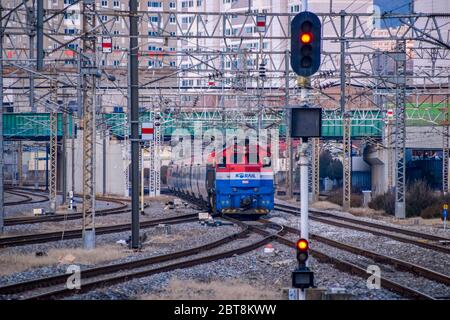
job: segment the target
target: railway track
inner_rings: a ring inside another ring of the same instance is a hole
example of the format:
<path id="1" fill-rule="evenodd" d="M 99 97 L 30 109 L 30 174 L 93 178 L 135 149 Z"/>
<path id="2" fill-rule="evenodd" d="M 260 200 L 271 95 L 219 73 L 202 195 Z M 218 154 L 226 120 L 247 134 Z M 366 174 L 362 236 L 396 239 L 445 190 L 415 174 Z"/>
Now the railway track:
<path id="1" fill-rule="evenodd" d="M 75 290 L 68 288 L 66 284 L 68 274 L 61 274 L 50 277 L 38 279 L 22 282 L 0 287 L 0 294 L 4 295 L 20 293 L 22 299 L 50 299 L 80 293 L 133 279 L 179 269 L 188 268 L 198 265 L 212 262 L 249 252 L 258 248 L 274 240 L 277 235 L 281 235 L 285 231 L 281 227 L 273 233 L 262 232 L 255 227 L 240 222 L 236 223 L 241 227 L 241 231 L 213 242 L 189 249 L 154 257 L 140 259 L 128 262 L 87 269 L 82 271 L 82 284 L 80 288 Z M 262 239 L 237 248 L 205 256 L 195 257 L 189 260 L 177 261 L 177 260 L 191 256 L 206 253 L 210 250 L 221 246 L 235 240 L 246 236 L 251 230 L 264 235 Z M 152 267 L 156 264 L 166 263 L 164 262 L 173 262 L 162 266 Z"/>
<path id="2" fill-rule="evenodd" d="M 347 252 L 363 256 L 376 262 L 390 265 L 399 271 L 406 271 L 416 276 L 418 276 L 449 286 L 450 284 L 450 277 L 440 273 L 406 261 L 384 255 L 368 250 L 340 242 L 321 236 L 314 234 L 310 234 L 310 238 L 316 241 Z M 367 279 L 368 275 L 367 270 L 367 266 L 363 267 L 351 262 L 340 259 L 322 251 L 315 249 L 310 249 L 310 254 L 320 261 L 331 264 L 338 269 L 347 273 Z M 436 298 L 426 293 L 407 286 L 394 280 L 385 277 L 381 277 L 380 282 L 381 286 L 386 289 L 408 298 L 424 300 L 435 300 Z M 287 232 L 299 236 L 300 230 L 284 225 L 278 225 L 266 220 L 260 220 L 260 222 L 283 229 L 283 234 Z M 277 242 L 295 248 L 297 244 L 281 234 L 277 234 L 273 236 Z M 252 231 L 268 237 L 268 232 L 260 228 L 253 226 Z M 232 222 L 237 223 L 240 222 L 229 217 L 225 218 Z M 429 238 L 436 240 L 435 236 L 426 234 L 424 237 L 430 236 Z M 185 200 L 193 202 L 190 199 L 184 198 Z"/>
<path id="3" fill-rule="evenodd" d="M 347 217 L 342 217 L 334 214 L 316 210 L 310 210 L 310 214 L 309 216 L 311 220 L 339 227 L 370 233 L 379 236 L 387 237 L 397 241 L 407 243 L 448 254 L 450 254 L 450 248 L 443 245 L 445 243 L 450 243 L 450 239 L 421 232 L 399 228 L 387 225 L 380 224 Z M 274 209 L 284 212 L 296 215 L 300 214 L 297 208 L 288 205 L 276 204 Z"/>
<path id="4" fill-rule="evenodd" d="M 29 299 L 50 299 L 83 292 L 141 277 L 148 276 L 177 269 L 187 268 L 211 262 L 249 252 L 272 241 L 276 241 L 290 247 L 295 247 L 295 243 L 283 235 L 287 233 L 298 235 L 300 230 L 266 221 L 260 221 L 264 225 L 276 230 L 273 234 L 262 227 L 225 217 L 224 218 L 241 226 L 241 231 L 211 243 L 165 255 L 140 259 L 128 262 L 87 269 L 82 271 L 83 281 L 81 289 L 77 290 L 70 289 L 65 285 L 68 275 L 61 274 L 50 277 L 23 282 L 0 287 L 0 294 L 4 295 L 21 293 L 20 298 Z M 312 233 L 311 239 L 335 248 L 363 256 L 377 262 L 394 266 L 398 270 L 405 271 L 446 285 L 450 285 L 450 277 L 408 262 L 336 241 Z M 320 261 L 330 263 L 340 270 L 366 279 L 368 275 L 365 267 L 343 260 L 316 249 L 311 249 L 310 254 Z M 244 236 L 253 231 L 264 237 L 260 240 L 238 248 L 206 256 L 198 257 L 183 261 L 175 260 L 203 253 Z M 436 299 L 425 293 L 404 285 L 386 277 L 381 277 L 381 286 L 402 296 L 415 299 Z M 197 214 L 182 216 L 188 221 L 197 221 Z M 168 223 L 182 223 L 184 219 L 179 217 L 173 217 L 172 222 L 164 221 Z M 154 225 L 162 222 L 158 220 L 153 220 Z M 171 262 L 170 264 L 158 265 L 166 262 Z M 106 233 L 117 231 L 105 230 Z M 113 227 L 123 227 L 123 225 Z"/>
<path id="5" fill-rule="evenodd" d="M 61 221 L 81 219 L 83 215 L 82 212 L 73 212 L 75 213 L 59 214 L 39 216 L 21 217 L 8 218 L 4 220 L 4 225 L 9 226 L 38 223 L 47 222 L 56 222 Z M 131 209 L 128 208 L 128 205 L 125 200 L 120 200 L 110 197 L 97 196 L 96 199 L 101 201 L 105 201 L 118 204 L 118 206 L 113 208 L 109 208 L 101 209 L 96 210 L 96 216 L 103 216 L 113 214 L 117 214 L 129 212 Z M 38 193 L 44 191 L 40 190 L 34 190 L 26 188 L 16 188 L 21 191 L 12 191 L 37 197 L 41 197 L 42 199 L 28 203 L 36 203 L 48 201 L 48 196 L 40 194 Z M 9 189 L 8 192 L 11 192 Z"/>
<path id="6" fill-rule="evenodd" d="M 13 201 L 9 201 L 4 203 L 5 206 L 11 206 L 25 204 L 41 203 L 42 202 L 48 201 L 48 197 L 43 195 L 38 195 L 25 191 L 20 190 L 20 191 L 13 190 L 9 189 L 5 190 L 5 192 L 11 194 L 22 197 L 25 199 Z M 39 198 L 34 200 L 32 196 Z"/>
<path id="7" fill-rule="evenodd" d="M 3 237 L 0 238 L 0 248 L 5 247 L 17 246 L 63 240 L 82 238 L 82 229 L 71 229 L 69 230 L 52 232 L 28 234 L 22 235 Z M 197 214 L 186 214 L 188 215 L 176 216 L 167 218 L 151 220 L 142 222 L 140 224 L 141 229 L 152 227 L 163 223 L 172 224 L 183 223 L 197 220 L 198 216 Z M 96 234 L 107 234 L 121 232 L 131 230 L 131 223 L 126 223 L 124 224 L 120 224 L 98 227 L 96 227 Z"/>
<path id="8" fill-rule="evenodd" d="M 428 279 L 450 287 L 450 277 L 446 275 L 410 262 L 381 254 L 375 252 L 321 236 L 316 234 L 310 234 L 310 239 L 340 250 L 365 257 L 374 261 L 374 262 L 393 266 L 397 271 L 405 271 L 411 274 Z M 322 251 L 315 249 L 310 249 L 311 255 L 321 261 L 326 261 L 331 263 L 341 270 L 353 274 L 358 275 L 366 279 L 368 275 L 366 266 L 360 266 L 332 256 Z M 382 287 L 406 297 L 418 299 L 436 299 L 428 294 L 409 287 L 390 279 L 382 278 L 381 283 Z M 300 235 L 300 230 L 284 225 L 283 226 L 284 230 L 291 234 Z M 296 245 L 292 242 L 288 242 L 284 239 L 277 237 L 277 241 L 290 245 Z M 263 220 L 264 223 L 270 223 L 270 221 Z"/>
<path id="9" fill-rule="evenodd" d="M 5 226 L 10 226 L 28 224 L 47 222 L 56 222 L 61 221 L 81 219 L 83 216 L 82 212 L 73 212 L 75 213 L 60 214 L 48 215 L 32 217 L 24 217 L 8 218 L 4 220 Z M 110 208 L 100 209 L 96 210 L 96 216 L 104 216 L 113 214 L 117 214 L 129 212 L 131 210 L 127 204 L 121 200 L 116 200 L 112 198 L 106 197 L 97 197 L 96 200 L 106 201 L 118 204 L 118 206 L 114 208 Z"/>

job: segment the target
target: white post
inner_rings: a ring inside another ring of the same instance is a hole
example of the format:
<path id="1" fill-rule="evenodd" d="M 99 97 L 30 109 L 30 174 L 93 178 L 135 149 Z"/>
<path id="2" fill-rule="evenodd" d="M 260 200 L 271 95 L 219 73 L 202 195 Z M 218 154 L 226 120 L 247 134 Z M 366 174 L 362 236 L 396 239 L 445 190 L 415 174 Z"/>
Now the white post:
<path id="1" fill-rule="evenodd" d="M 301 237 L 309 242 L 309 234 L 308 211 L 308 159 L 306 155 L 306 152 L 308 145 L 306 138 L 303 139 L 300 150 L 300 171 L 301 199 L 301 224 L 300 228 L 301 232 Z"/>
<path id="2" fill-rule="evenodd" d="M 142 147 L 141 150 L 141 214 L 144 214 L 144 147 Z"/>

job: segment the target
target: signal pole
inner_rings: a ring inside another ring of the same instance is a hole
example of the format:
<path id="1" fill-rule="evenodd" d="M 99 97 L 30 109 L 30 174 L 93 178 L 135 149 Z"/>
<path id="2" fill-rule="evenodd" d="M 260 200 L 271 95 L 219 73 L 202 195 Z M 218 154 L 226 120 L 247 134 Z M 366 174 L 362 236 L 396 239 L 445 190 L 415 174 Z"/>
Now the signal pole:
<path id="1" fill-rule="evenodd" d="M 309 216 L 308 212 L 309 208 L 308 171 L 308 158 L 306 152 L 308 148 L 308 138 L 316 137 L 320 137 L 321 133 L 321 108 L 312 108 L 308 105 L 307 96 L 310 85 L 309 77 L 318 71 L 321 61 L 321 23 L 317 15 L 307 11 L 307 1 L 304 1 L 302 7 L 304 11 L 295 16 L 291 23 L 291 67 L 298 76 L 297 83 L 301 88 L 301 94 L 302 106 L 291 110 L 291 130 L 290 135 L 294 138 L 301 138 L 300 155 L 300 214 L 301 212 L 300 225 L 301 239 L 297 244 L 297 259 L 299 263 L 298 267 L 292 274 L 292 284 L 294 288 L 302 290 L 297 290 L 297 298 L 300 300 L 306 300 L 306 293 L 305 289 L 313 286 L 313 272 L 308 269 L 308 260 Z M 308 123 L 305 127 L 304 123 Z"/>
<path id="2" fill-rule="evenodd" d="M 131 248 L 134 249 L 138 249 L 140 245 L 139 242 L 139 186 L 140 182 L 139 171 L 139 148 L 140 150 L 139 131 L 138 102 L 138 47 L 138 29 L 137 0 L 130 0 L 129 3 L 130 25 L 129 69 L 130 89 L 129 108 L 130 106 L 131 142 L 131 180 L 132 188 L 131 192 L 132 208 L 132 225 Z"/>
<path id="3" fill-rule="evenodd" d="M 308 189 L 308 158 L 306 153 L 308 146 L 308 138 L 302 138 L 301 142 L 300 151 L 300 186 L 301 186 L 300 190 L 301 196 L 300 194 L 301 212 L 301 220 L 300 224 L 301 236 L 304 239 L 309 240 L 309 219 L 308 212 L 309 208 L 308 197 L 309 196 Z"/>
<path id="4" fill-rule="evenodd" d="M 2 16 L 3 10 L 0 3 L 0 133 L 4 132 L 3 131 L 3 71 L 3 47 L 4 29 L 2 25 L 3 24 Z M 0 134 L 0 234 L 2 234 L 4 230 L 4 188 L 3 179 L 4 155 L 3 134 Z"/>

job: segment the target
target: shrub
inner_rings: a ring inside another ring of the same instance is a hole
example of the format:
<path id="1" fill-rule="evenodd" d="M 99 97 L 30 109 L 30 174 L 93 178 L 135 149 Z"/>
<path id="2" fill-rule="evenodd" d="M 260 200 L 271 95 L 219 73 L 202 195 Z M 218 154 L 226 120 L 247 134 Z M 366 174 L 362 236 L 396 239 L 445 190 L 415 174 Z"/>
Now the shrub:
<path id="1" fill-rule="evenodd" d="M 425 208 L 421 211 L 420 216 L 425 219 L 439 218 L 439 216 L 442 220 L 442 209 L 444 204 L 450 204 L 450 195 L 446 195 L 446 196 L 441 195 L 439 196 L 435 196 L 433 203 L 429 206 Z"/>
<path id="2" fill-rule="evenodd" d="M 341 189 L 336 189 L 330 192 L 330 193 L 327 198 L 327 201 L 334 203 L 338 205 L 342 206 L 343 200 L 343 189 L 339 188 Z M 363 203 L 363 195 L 359 193 L 352 193 L 351 196 L 351 207 L 361 207 Z"/>
<path id="3" fill-rule="evenodd" d="M 436 203 L 436 197 L 433 191 L 426 182 L 422 180 L 419 180 L 412 183 L 407 186 L 406 197 L 406 215 L 409 217 L 415 216 L 419 216 L 424 209 Z M 376 210 L 382 210 L 391 215 L 395 215 L 395 192 L 389 191 L 384 194 L 376 196 L 372 200 L 369 204 L 369 207 Z"/>
<path id="4" fill-rule="evenodd" d="M 420 214 L 420 216 L 424 219 L 429 219 L 436 218 L 440 217 L 442 213 L 441 214 L 442 207 L 441 205 L 436 203 L 422 210 L 422 211 Z"/>
<path id="5" fill-rule="evenodd" d="M 406 201 L 406 210 L 407 216 L 418 216 L 421 214 L 422 210 L 432 205 L 436 202 L 436 197 L 433 191 L 429 186 L 424 180 L 417 180 L 407 186 Z"/>
<path id="6" fill-rule="evenodd" d="M 393 215 L 394 215 L 395 211 L 395 194 L 390 191 L 385 193 L 384 194 L 373 197 L 371 202 L 369 203 L 369 207 L 376 210 L 382 210 L 388 214 Z"/>

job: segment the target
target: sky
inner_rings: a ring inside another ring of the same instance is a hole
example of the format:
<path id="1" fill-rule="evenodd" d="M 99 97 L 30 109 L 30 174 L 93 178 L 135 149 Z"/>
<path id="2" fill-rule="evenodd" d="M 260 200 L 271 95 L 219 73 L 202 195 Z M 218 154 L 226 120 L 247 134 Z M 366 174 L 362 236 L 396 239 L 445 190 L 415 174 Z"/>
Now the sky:
<path id="1" fill-rule="evenodd" d="M 392 13 L 409 13 L 411 8 L 410 9 L 410 4 L 412 0 L 374 0 L 374 5 L 376 5 L 380 7 L 381 13 L 385 12 L 389 12 L 392 11 Z M 390 27 L 396 27 L 400 25 L 400 22 L 396 19 L 390 19 L 382 22 L 381 25 L 385 29 L 386 25 Z"/>

